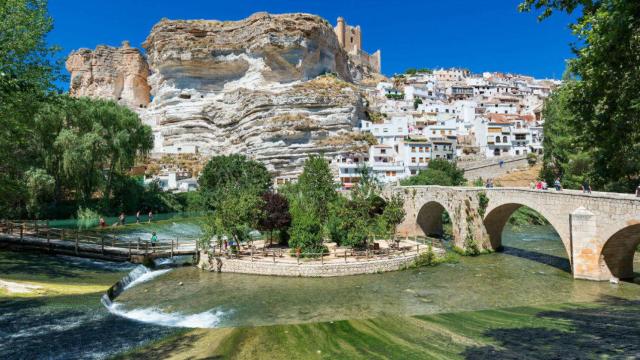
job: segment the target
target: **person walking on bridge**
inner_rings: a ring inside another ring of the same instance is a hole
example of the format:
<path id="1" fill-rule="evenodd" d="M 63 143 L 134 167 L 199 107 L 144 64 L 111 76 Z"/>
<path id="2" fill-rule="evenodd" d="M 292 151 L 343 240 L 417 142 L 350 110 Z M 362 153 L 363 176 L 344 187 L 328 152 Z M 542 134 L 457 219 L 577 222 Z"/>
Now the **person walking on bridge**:
<path id="1" fill-rule="evenodd" d="M 155 252 L 155 248 L 158 241 L 158 240 L 155 230 L 153 233 L 152 231 L 151 241 L 151 245 Z"/>
<path id="2" fill-rule="evenodd" d="M 582 187 L 583 193 L 587 193 L 591 194 L 591 187 L 589 183 L 588 179 L 585 179 L 582 184 Z"/>
<path id="3" fill-rule="evenodd" d="M 556 191 L 560 191 L 562 190 L 561 181 L 560 183 L 560 178 L 556 178 L 554 182 L 554 186 L 556 190 Z"/>

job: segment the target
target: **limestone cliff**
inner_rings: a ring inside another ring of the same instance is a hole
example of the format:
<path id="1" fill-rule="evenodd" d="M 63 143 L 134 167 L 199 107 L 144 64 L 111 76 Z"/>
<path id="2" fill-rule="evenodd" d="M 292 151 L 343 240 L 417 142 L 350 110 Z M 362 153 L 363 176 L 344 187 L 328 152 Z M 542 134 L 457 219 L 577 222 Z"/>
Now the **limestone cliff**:
<path id="1" fill-rule="evenodd" d="M 362 98 L 351 83 L 346 54 L 340 47 L 331 26 L 319 17 L 306 14 L 273 15 L 258 13 L 244 20 L 227 22 L 198 20 L 184 21 L 163 20 L 154 26 L 144 45 L 153 74 L 149 79 L 154 97 L 143 118 L 157 133 L 157 150 L 170 151 L 196 145 L 200 152 L 212 154 L 242 153 L 264 162 L 271 171 L 280 174 L 296 173 L 308 154 L 321 153 L 331 156 L 348 149 L 351 144 L 331 145 L 321 140 L 349 132 L 362 116 Z"/>
<path id="2" fill-rule="evenodd" d="M 148 64 L 139 50 L 129 46 L 128 42 L 124 42 L 121 48 L 105 46 L 98 46 L 95 50 L 85 49 L 80 49 L 71 53 L 66 62 L 66 69 L 71 73 L 71 79 L 69 93 L 73 96 L 85 96 L 113 100 L 134 110 L 139 111 L 147 106 L 150 100 L 150 89 L 147 83 L 147 79 L 149 72 Z"/>
<path id="3" fill-rule="evenodd" d="M 144 44 L 147 57 L 146 61 L 138 50 L 125 46 L 118 48 L 100 46 L 94 51 L 83 49 L 72 53 L 67 61 L 67 68 L 71 73 L 71 96 L 89 96 L 113 99 L 138 110 L 144 122 L 152 126 L 155 136 L 155 153 L 180 153 L 197 151 L 205 155 L 240 153 L 264 162 L 271 171 L 277 174 L 292 174 L 300 171 L 302 163 L 308 155 L 322 153 L 329 157 L 350 150 L 359 142 L 327 141 L 336 138 L 346 139 L 363 115 L 363 100 L 358 90 L 352 83 L 352 72 L 346 52 L 342 49 L 332 28 L 327 21 L 317 16 L 306 14 L 273 15 L 258 13 L 239 21 L 191 20 L 162 20 L 154 26 Z"/>

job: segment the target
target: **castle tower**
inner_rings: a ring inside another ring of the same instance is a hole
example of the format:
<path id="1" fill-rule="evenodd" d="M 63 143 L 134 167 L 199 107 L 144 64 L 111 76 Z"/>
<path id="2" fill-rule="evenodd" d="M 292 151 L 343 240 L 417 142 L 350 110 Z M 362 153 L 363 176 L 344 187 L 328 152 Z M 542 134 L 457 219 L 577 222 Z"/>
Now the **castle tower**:
<path id="1" fill-rule="evenodd" d="M 337 36 L 339 43 L 341 47 L 344 47 L 345 41 L 345 21 L 343 17 L 338 17 L 337 20 L 337 24 L 334 30 Z"/>

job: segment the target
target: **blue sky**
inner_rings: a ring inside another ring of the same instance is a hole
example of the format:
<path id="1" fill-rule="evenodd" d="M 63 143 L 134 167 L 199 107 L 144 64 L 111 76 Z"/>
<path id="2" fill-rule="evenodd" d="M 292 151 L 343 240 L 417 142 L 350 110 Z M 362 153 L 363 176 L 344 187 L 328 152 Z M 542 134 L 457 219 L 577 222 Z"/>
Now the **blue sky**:
<path id="1" fill-rule="evenodd" d="M 273 13 L 304 12 L 317 14 L 335 24 L 337 16 L 344 16 L 348 24 L 361 25 L 363 33 L 363 48 L 370 53 L 381 48 L 383 73 L 390 75 L 410 67 L 465 67 L 474 72 L 491 71 L 515 72 L 541 77 L 561 77 L 565 67 L 565 59 L 572 57 L 569 43 L 574 40 L 568 28 L 571 17 L 559 13 L 542 22 L 538 22 L 535 14 L 522 14 L 517 11 L 518 0 L 438 0 L 408 1 L 304 0 L 237 0 L 233 1 L 203 0 L 110 0 L 106 1 L 76 0 L 50 0 L 49 8 L 56 24 L 48 40 L 63 47 L 61 55 L 66 56 L 71 50 L 83 47 L 92 48 L 99 44 L 118 45 L 124 40 L 130 40 L 132 46 L 139 47 L 155 23 L 164 17 L 171 19 L 203 19 L 238 20 L 260 10 Z"/>

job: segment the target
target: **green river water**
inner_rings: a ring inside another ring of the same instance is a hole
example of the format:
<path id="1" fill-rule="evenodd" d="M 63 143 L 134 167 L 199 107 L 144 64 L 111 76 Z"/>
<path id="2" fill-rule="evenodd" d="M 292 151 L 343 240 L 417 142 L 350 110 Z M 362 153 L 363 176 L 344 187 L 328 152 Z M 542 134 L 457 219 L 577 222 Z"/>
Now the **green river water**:
<path id="1" fill-rule="evenodd" d="M 165 341 L 171 344 L 165 351 L 187 350 L 189 343 L 185 328 L 234 328 L 232 339 L 227 341 L 226 353 L 238 358 L 262 357 L 254 352 L 243 356 L 250 332 L 255 339 L 280 333 L 283 337 L 269 338 L 268 342 L 281 342 L 282 348 L 268 350 L 271 358 L 286 358 L 292 354 L 303 356 L 300 349 L 287 348 L 287 344 L 300 347 L 300 343 L 291 343 L 288 333 L 295 331 L 319 348 L 303 357 L 336 358 L 336 354 L 358 358 L 426 358 L 431 345 L 438 348 L 437 354 L 457 354 L 453 357 L 475 357 L 497 358 L 492 348 L 476 347 L 472 355 L 460 352 L 460 345 L 440 345 L 433 336 L 428 344 L 416 338 L 412 344 L 397 345 L 419 332 L 429 333 L 424 326 L 415 324 L 417 320 L 436 324 L 438 336 L 450 332 L 445 342 L 457 343 L 455 331 L 475 333 L 480 329 L 441 329 L 479 317 L 484 318 L 484 327 L 490 326 L 486 311 L 509 311 L 509 316 L 499 315 L 500 321 L 510 321 L 509 326 L 522 325 L 530 321 L 542 322 L 532 310 L 515 311 L 510 309 L 529 309 L 567 303 L 594 306 L 605 299 L 629 302 L 632 339 L 624 340 L 637 343 L 640 338 L 640 303 L 640 279 L 619 284 L 573 280 L 564 248 L 552 228 L 541 226 L 507 227 L 503 237 L 506 251 L 477 257 L 462 257 L 458 263 L 380 274 L 332 278 L 291 278 L 203 272 L 193 268 L 178 268 L 150 273 L 124 292 L 108 310 L 100 304 L 100 293 L 50 298 L 24 299 L 0 297 L 0 353 L 10 358 L 103 358 L 140 347 L 142 352 L 132 357 L 143 357 L 145 347 Z M 111 265 L 95 261 L 36 255 L 31 258 L 9 253 L 0 253 L 0 279 L 29 279 L 29 274 L 18 276 L 21 264 L 41 263 L 27 272 L 33 274 L 45 273 L 42 277 L 61 281 L 110 282 L 132 270 L 132 265 Z M 349 337 L 359 334 L 355 342 L 360 343 L 376 337 L 373 330 L 330 328 L 326 326 L 356 326 L 353 321 L 366 321 L 369 327 L 382 319 L 393 319 L 380 327 L 389 332 L 384 338 L 400 337 L 402 329 L 414 329 L 395 344 L 369 344 L 373 352 L 355 352 L 360 345 L 349 342 Z M 141 225 L 126 231 L 135 236 L 154 230 L 169 237 L 198 235 L 198 225 L 185 221 L 160 225 Z M 342 334 L 344 344 L 328 343 L 320 348 L 327 334 Z M 636 256 L 636 272 L 640 271 L 639 256 Z M 637 344 L 630 351 L 640 351 Z"/>

